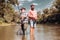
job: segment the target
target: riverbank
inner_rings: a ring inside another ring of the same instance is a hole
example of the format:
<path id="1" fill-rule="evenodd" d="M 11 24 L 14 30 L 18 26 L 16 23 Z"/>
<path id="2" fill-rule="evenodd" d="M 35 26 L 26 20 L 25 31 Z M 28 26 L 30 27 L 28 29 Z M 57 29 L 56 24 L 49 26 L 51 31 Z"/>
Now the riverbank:
<path id="1" fill-rule="evenodd" d="M 16 25 L 16 23 L 0 23 L 0 26 L 7 26 Z"/>

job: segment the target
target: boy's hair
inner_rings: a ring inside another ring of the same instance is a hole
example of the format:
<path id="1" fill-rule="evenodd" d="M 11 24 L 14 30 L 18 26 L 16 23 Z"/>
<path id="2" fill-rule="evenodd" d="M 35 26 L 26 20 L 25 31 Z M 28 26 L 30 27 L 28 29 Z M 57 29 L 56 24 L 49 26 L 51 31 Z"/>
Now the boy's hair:
<path id="1" fill-rule="evenodd" d="M 26 10 L 27 9 L 23 7 L 19 10 L 24 10 L 22 9 Z"/>

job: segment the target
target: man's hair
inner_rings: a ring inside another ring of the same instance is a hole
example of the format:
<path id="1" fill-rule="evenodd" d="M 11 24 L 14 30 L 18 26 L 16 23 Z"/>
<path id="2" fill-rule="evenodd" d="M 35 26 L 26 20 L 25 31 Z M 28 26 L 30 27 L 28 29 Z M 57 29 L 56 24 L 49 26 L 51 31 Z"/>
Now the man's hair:
<path id="1" fill-rule="evenodd" d="M 27 9 L 23 7 L 19 10 L 24 10 L 22 9 L 26 10 Z"/>
<path id="2" fill-rule="evenodd" d="M 36 5 L 33 4 L 29 6 L 31 6 L 31 7 Z"/>

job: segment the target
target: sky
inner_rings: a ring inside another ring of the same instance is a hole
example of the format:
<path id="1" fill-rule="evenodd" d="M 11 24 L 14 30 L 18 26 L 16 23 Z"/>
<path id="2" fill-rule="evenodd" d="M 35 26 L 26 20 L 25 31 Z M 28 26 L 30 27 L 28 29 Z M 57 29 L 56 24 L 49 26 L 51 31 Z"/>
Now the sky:
<path id="1" fill-rule="evenodd" d="M 27 12 L 30 8 L 30 5 L 33 4 L 35 5 L 35 9 L 38 11 L 43 10 L 43 9 L 51 7 L 51 6 L 53 2 L 53 0 L 18 0 L 19 4 L 19 5 L 20 6 L 15 6 L 14 9 L 17 10 L 18 10 L 18 7 L 19 7 L 20 10 L 21 7 L 25 7 L 26 9 Z"/>

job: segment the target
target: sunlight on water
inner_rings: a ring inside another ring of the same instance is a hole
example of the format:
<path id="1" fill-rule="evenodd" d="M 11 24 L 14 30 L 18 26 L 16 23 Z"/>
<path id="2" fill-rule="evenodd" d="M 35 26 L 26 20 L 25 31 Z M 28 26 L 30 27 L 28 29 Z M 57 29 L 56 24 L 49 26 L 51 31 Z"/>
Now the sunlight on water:
<path id="1" fill-rule="evenodd" d="M 0 40 L 60 40 L 60 30 L 59 32 L 60 28 L 60 27 L 55 25 L 37 25 L 37 26 L 34 31 L 34 34 L 32 35 L 31 36 L 29 31 L 29 34 L 27 31 L 31 30 L 30 29 L 29 27 L 26 31 L 27 34 L 25 36 L 21 35 L 17 35 L 17 31 L 20 29 L 20 25 L 16 25 L 18 26 L 13 26 L 5 27 L 1 27 L 0 32 Z M 33 32 L 32 31 L 32 33 L 33 33 Z"/>

